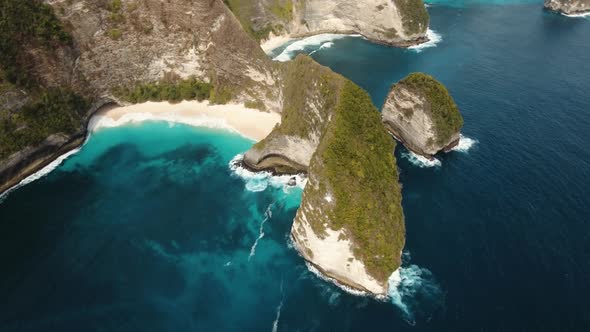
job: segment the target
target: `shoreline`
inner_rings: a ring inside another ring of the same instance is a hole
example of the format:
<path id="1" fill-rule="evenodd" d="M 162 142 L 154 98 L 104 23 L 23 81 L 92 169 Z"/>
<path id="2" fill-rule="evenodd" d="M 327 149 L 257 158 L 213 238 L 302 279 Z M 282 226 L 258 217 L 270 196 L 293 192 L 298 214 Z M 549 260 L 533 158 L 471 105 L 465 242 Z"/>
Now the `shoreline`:
<path id="1" fill-rule="evenodd" d="M 88 125 L 88 131 L 92 133 L 102 128 L 113 127 L 146 121 L 162 121 L 185 124 L 196 127 L 204 127 L 227 130 L 255 142 L 259 141 L 266 137 L 280 121 L 281 115 L 273 112 L 264 112 L 254 109 L 247 108 L 240 104 L 210 105 L 208 101 L 184 101 L 174 104 L 167 102 L 149 102 L 119 107 L 101 109 L 92 117 Z"/>
<path id="2" fill-rule="evenodd" d="M 0 184 L 0 203 L 11 192 L 48 174 L 81 148 L 94 131 L 105 128 L 146 121 L 163 121 L 186 124 L 197 127 L 208 127 L 232 132 L 255 142 L 260 140 L 267 136 L 280 121 L 281 115 L 277 113 L 263 112 L 253 109 L 249 109 L 240 104 L 210 105 L 208 101 L 201 102 L 195 101 L 184 101 L 175 105 L 168 102 L 150 102 L 125 106 L 114 105 L 110 102 L 100 104 L 95 111 L 90 111 L 83 131 L 73 134 L 62 144 L 51 148 L 56 150 L 40 157 L 30 156 L 23 156 L 22 160 L 16 160 L 16 164 L 26 163 L 23 167 L 15 166 L 19 171 L 8 179 L 5 183 Z M 32 153 L 40 151 L 45 147 L 39 146 L 27 148 Z"/>

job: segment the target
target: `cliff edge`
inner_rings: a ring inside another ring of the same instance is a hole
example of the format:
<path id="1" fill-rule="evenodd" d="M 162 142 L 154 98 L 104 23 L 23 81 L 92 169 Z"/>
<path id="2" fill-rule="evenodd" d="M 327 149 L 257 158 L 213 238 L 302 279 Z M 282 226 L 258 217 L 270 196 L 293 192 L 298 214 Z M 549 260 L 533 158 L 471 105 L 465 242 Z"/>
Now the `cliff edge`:
<path id="1" fill-rule="evenodd" d="M 429 158 L 441 151 L 448 151 L 459 143 L 461 129 L 463 125 L 463 119 L 453 99 L 443 85 L 431 76 L 421 73 L 413 73 L 392 86 L 382 110 L 382 119 L 387 130 L 407 148 L 415 153 Z"/>
<path id="2" fill-rule="evenodd" d="M 427 41 L 426 33 L 429 23 L 429 16 L 422 0 L 319 0 L 225 0 L 228 5 L 240 20 L 246 29 L 258 40 L 264 40 L 273 36 L 286 35 L 295 38 L 324 33 L 353 34 L 360 34 L 371 41 L 389 45 L 405 47 Z"/>
<path id="3" fill-rule="evenodd" d="M 544 8 L 569 15 L 586 14 L 590 13 L 590 0 L 545 0 L 544 4 Z"/>

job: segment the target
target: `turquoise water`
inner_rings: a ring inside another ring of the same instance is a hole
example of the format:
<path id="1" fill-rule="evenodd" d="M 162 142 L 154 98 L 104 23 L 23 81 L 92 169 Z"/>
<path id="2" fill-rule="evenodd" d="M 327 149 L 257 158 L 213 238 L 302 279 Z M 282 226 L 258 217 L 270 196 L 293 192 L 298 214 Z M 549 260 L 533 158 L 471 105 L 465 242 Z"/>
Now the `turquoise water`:
<path id="1" fill-rule="evenodd" d="M 393 292 L 391 301 L 382 302 L 348 294 L 312 274 L 289 244 L 288 234 L 302 191 L 267 185 L 266 180 L 238 178 L 228 165 L 234 156 L 247 150 L 252 143 L 236 135 L 212 130 L 154 122 L 101 130 L 92 136 L 81 151 L 45 177 L 13 192 L 0 204 L 0 331 L 257 331 L 433 331 L 588 331 L 590 327 L 590 260 L 590 194 L 590 69 L 590 20 L 565 17 L 541 11 L 541 1 L 504 4 L 438 4 L 431 7 L 432 28 L 443 38 L 436 46 L 419 51 L 392 49 L 353 38 L 338 39 L 311 56 L 368 89 L 376 105 L 381 105 L 391 84 L 413 71 L 425 71 L 439 78 L 451 91 L 466 120 L 464 134 L 475 142 L 470 148 L 439 157 L 439 166 L 424 167 L 399 146 L 396 152 L 401 172 L 407 232 L 402 284 Z M 298 51 L 308 53 L 318 50 L 322 44 Z"/>

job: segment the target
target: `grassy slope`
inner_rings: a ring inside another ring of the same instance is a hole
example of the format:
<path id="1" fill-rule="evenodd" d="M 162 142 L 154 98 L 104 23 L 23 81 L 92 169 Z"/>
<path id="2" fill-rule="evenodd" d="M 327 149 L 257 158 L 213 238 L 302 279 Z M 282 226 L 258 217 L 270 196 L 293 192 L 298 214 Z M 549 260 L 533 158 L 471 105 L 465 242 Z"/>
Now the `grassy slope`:
<path id="1" fill-rule="evenodd" d="M 291 21 L 293 16 L 293 4 L 292 0 L 224 0 L 224 2 L 239 20 L 246 31 L 258 41 L 267 38 L 271 31 L 277 34 L 283 30 L 285 25 Z"/>
<path id="2" fill-rule="evenodd" d="M 439 82 L 431 76 L 423 73 L 412 73 L 398 83 L 415 91 L 418 91 L 423 94 L 431 105 L 432 116 L 437 136 L 438 143 L 444 143 L 448 141 L 454 133 L 459 132 L 463 125 L 463 119 L 453 99 L 444 85 Z"/>
<path id="3" fill-rule="evenodd" d="M 55 16 L 51 7 L 38 0 L 23 1 L 19 0 L 1 0 L 0 5 L 0 11 L 2 15 L 0 19 L 0 81 L 1 85 L 25 90 L 32 100 L 20 110 L 6 110 L 0 114 L 0 160 L 25 147 L 39 144 L 47 137 L 56 133 L 63 133 L 70 134 L 80 129 L 83 115 L 89 106 L 86 99 L 73 93 L 65 87 L 61 88 L 50 88 L 42 86 L 34 75 L 29 69 L 29 59 L 25 53 L 26 47 L 41 48 L 50 52 L 58 47 L 71 45 L 72 39 Z"/>
<path id="4" fill-rule="evenodd" d="M 333 229 L 345 229 L 355 245 L 354 255 L 364 262 L 369 273 L 378 280 L 385 281 L 401 264 L 400 255 L 405 243 L 405 229 L 396 161 L 393 153 L 395 144 L 382 125 L 379 113 L 366 92 L 348 80 L 344 85 L 336 111 L 310 167 L 310 172 L 317 172 L 318 177 L 325 180 L 336 201 L 336 206 L 329 212 Z M 318 195 L 324 191 L 320 188 Z"/>
<path id="5" fill-rule="evenodd" d="M 403 19 L 403 24 L 407 32 L 413 34 L 418 33 L 424 31 L 428 27 L 429 23 L 429 16 L 427 11 L 424 5 L 423 0 L 395 0 L 395 3 L 399 10 L 401 11 Z"/>

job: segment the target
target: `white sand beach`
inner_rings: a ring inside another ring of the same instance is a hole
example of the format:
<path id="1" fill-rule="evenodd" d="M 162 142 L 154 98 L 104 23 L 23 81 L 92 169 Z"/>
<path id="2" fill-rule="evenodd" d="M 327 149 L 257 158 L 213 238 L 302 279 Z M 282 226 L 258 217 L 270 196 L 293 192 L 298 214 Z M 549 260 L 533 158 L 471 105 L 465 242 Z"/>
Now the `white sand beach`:
<path id="1" fill-rule="evenodd" d="M 101 128 L 118 126 L 125 124 L 150 120 L 155 120 L 186 124 L 196 126 L 225 129 L 239 134 L 254 141 L 260 141 L 269 134 L 281 118 L 280 114 L 272 112 L 264 112 L 253 109 L 249 109 L 240 104 L 210 105 L 208 101 L 201 102 L 197 101 L 184 101 L 175 105 L 167 102 L 148 102 L 129 106 L 109 108 L 100 111 L 90 120 L 89 131 L 95 131 Z"/>

